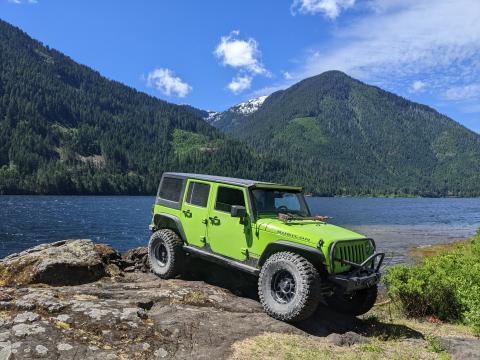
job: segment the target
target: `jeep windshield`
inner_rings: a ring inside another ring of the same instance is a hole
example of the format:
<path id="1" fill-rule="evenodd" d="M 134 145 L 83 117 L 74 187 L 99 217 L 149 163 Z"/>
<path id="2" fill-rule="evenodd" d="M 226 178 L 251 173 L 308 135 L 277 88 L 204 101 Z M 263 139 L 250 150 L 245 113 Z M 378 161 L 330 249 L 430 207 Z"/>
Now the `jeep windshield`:
<path id="1" fill-rule="evenodd" d="M 291 190 L 269 189 L 253 189 L 252 191 L 255 210 L 257 217 L 260 215 L 278 215 L 279 213 L 292 214 L 304 217 L 310 216 L 310 212 L 305 200 L 302 192 Z"/>

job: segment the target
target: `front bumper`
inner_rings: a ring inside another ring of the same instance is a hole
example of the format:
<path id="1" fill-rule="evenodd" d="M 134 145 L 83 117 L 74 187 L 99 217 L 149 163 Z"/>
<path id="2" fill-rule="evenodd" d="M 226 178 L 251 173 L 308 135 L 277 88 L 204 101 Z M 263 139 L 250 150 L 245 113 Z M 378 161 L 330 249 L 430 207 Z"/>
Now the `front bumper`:
<path id="1" fill-rule="evenodd" d="M 360 274 L 345 274 L 331 275 L 329 278 L 330 281 L 336 285 L 342 288 L 343 291 L 347 293 L 355 291 L 360 290 L 374 286 L 380 281 L 381 276 L 380 272 L 375 271 L 371 271 Z"/>
<path id="2" fill-rule="evenodd" d="M 339 244 L 351 241 L 352 240 L 340 240 L 333 243 L 330 249 L 330 273 L 329 280 L 333 283 L 342 288 L 344 292 L 351 292 L 374 286 L 379 282 L 381 277 L 380 268 L 383 262 L 386 253 L 381 253 L 375 252 L 376 247 L 373 239 L 358 239 L 361 240 L 366 240 L 370 241 L 374 249 L 374 253 L 359 264 L 348 260 L 336 257 L 336 248 Z M 338 262 L 344 265 L 351 265 L 351 270 L 347 273 L 335 274 L 335 263 Z"/>

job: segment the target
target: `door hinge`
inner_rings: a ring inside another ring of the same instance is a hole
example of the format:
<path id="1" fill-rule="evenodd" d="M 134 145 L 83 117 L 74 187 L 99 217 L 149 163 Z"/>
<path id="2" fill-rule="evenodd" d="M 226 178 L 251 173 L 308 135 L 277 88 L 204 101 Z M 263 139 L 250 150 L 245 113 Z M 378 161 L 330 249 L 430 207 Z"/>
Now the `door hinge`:
<path id="1" fill-rule="evenodd" d="M 208 223 L 208 219 L 206 218 L 205 217 L 202 221 L 203 224 L 207 225 Z"/>
<path id="2" fill-rule="evenodd" d="M 241 251 L 241 253 L 247 257 L 249 256 L 249 252 L 248 249 L 244 248 L 242 248 Z"/>
<path id="3" fill-rule="evenodd" d="M 206 237 L 205 236 L 201 236 L 200 239 L 201 242 L 205 244 L 206 244 Z"/>

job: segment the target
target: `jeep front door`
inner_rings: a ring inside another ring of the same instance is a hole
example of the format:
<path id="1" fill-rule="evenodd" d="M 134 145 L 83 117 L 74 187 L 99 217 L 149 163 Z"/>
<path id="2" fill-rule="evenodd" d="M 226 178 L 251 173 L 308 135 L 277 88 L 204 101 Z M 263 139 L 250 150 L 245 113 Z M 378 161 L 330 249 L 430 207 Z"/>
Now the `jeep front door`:
<path id="1" fill-rule="evenodd" d="M 210 190 L 210 184 L 195 180 L 189 180 L 187 184 L 187 189 L 184 200 L 182 203 L 182 223 L 188 243 L 198 247 L 203 247 L 206 242 L 206 235 L 208 212 L 208 202 Z"/>
<path id="2" fill-rule="evenodd" d="M 245 260 L 247 252 L 247 245 L 251 230 L 248 225 L 247 215 L 246 218 L 232 217 L 230 208 L 234 205 L 246 207 L 247 199 L 246 189 L 228 185 L 216 185 L 213 191 L 216 193 L 211 197 L 215 200 L 210 204 L 209 221 L 207 232 L 207 240 L 213 252 L 238 260 Z"/>

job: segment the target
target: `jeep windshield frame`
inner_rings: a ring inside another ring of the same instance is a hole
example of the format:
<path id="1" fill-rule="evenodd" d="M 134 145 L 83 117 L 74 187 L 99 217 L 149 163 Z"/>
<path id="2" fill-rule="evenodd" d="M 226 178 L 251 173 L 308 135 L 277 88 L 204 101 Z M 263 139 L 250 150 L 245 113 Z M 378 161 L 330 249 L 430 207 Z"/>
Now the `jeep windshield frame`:
<path id="1" fill-rule="evenodd" d="M 293 214 L 302 217 L 312 216 L 302 190 L 297 189 L 266 187 L 256 187 L 251 190 L 251 195 L 255 216 L 257 218 L 261 217 L 261 215 L 271 215 L 278 216 L 279 213 Z M 278 203 L 275 201 L 279 199 Z"/>

